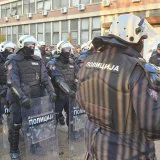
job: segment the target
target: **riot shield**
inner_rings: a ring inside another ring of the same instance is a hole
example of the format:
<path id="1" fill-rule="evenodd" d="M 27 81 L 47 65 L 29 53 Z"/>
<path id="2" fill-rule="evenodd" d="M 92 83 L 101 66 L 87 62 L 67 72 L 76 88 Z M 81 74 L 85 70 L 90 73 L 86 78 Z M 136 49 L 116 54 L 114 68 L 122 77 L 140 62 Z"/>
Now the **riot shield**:
<path id="1" fill-rule="evenodd" d="M 148 38 L 144 40 L 143 54 L 143 58 L 148 62 L 150 57 L 152 56 L 154 51 L 157 49 L 157 45 L 159 44 L 160 40 L 160 33 L 158 33 L 158 31 L 154 28 L 147 22 L 145 22 L 146 24 L 146 31 Z"/>
<path id="2" fill-rule="evenodd" d="M 86 115 L 85 111 L 80 108 L 79 107 L 74 98 L 70 98 L 70 106 L 69 111 L 70 109 L 69 120 L 69 154 L 70 160 L 81 160 L 85 158 L 86 149 L 85 146 L 85 124 L 87 119 L 87 115 Z"/>
<path id="3" fill-rule="evenodd" d="M 2 123 L 0 126 L 0 160 L 9 160 L 10 158 L 9 153 L 9 149 L 8 134 L 8 128 L 7 119 L 7 115 L 3 114 L 3 118 Z"/>
<path id="4" fill-rule="evenodd" d="M 25 152 L 21 154 L 23 159 L 28 160 L 49 160 L 53 159 L 57 160 L 59 159 L 58 152 L 58 144 L 56 136 L 56 124 L 55 120 L 56 120 L 54 112 L 54 104 L 50 102 L 49 98 L 50 97 L 46 96 L 45 97 L 35 98 L 31 100 L 31 109 L 28 109 L 22 108 L 22 132 L 24 139 L 24 145 L 25 146 L 21 145 L 22 149 L 24 147 L 24 151 L 23 149 L 20 150 Z"/>
<path id="5" fill-rule="evenodd" d="M 145 40 L 144 41 L 144 49 L 143 56 L 148 62 L 149 60 L 149 59 L 153 54 L 154 50 L 155 52 L 157 48 L 157 46 L 160 42 L 160 33 L 159 35 L 157 34 L 156 36 L 152 36 Z"/>

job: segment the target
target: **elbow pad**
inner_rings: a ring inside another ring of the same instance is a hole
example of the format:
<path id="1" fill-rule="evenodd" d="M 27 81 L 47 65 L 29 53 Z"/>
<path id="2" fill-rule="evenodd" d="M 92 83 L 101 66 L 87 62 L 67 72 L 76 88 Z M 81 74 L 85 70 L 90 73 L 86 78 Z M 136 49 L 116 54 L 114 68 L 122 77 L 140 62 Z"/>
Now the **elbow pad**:
<path id="1" fill-rule="evenodd" d="M 60 88 L 61 89 L 67 94 L 71 93 L 70 92 L 70 88 L 67 84 L 67 82 L 66 84 L 62 78 L 57 78 L 55 79 L 57 84 Z"/>

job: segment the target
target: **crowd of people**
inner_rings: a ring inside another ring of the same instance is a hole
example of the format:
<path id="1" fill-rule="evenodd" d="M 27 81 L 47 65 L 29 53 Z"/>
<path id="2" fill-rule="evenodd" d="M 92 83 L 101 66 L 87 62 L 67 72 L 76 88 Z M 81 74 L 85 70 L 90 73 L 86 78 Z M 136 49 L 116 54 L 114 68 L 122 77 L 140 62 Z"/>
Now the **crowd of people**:
<path id="1" fill-rule="evenodd" d="M 88 117 L 85 129 L 85 135 L 87 149 L 86 160 L 156 160 L 154 140 L 160 140 L 160 122 L 159 87 L 160 81 L 158 68 L 147 63 L 143 58 L 141 54 L 144 40 L 148 38 L 146 30 L 148 24 L 145 20 L 131 14 L 124 14 L 115 19 L 110 27 L 108 35 L 96 37 L 92 40 L 75 49 L 69 41 L 61 41 L 56 45 L 56 49 L 52 48 L 46 48 L 46 44 L 42 41 L 38 42 L 32 35 L 24 35 L 20 37 L 17 44 L 7 41 L 0 44 L 0 102 L 0 123 L 3 124 L 3 114 L 7 114 L 8 118 L 8 125 L 9 131 L 8 138 L 10 145 L 10 154 L 11 160 L 20 160 L 19 135 L 23 119 L 21 112 L 22 107 L 29 110 L 31 107 L 31 100 L 38 97 L 49 96 L 51 102 L 55 103 L 56 123 L 62 125 L 66 125 L 69 127 L 70 111 L 70 98 L 76 98 L 78 104 L 86 113 Z M 157 49 L 154 54 L 150 59 L 149 62 L 159 66 L 159 62 L 160 44 L 158 44 Z M 65 110 L 66 116 L 62 115 Z M 76 134 L 73 134 L 74 138 L 76 138 Z"/>

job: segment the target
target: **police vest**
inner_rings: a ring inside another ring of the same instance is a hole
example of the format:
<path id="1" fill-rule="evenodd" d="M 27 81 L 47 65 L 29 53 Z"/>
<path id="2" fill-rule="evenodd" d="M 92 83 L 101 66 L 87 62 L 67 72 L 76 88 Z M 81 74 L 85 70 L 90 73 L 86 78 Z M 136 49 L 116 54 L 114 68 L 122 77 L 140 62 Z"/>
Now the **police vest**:
<path id="1" fill-rule="evenodd" d="M 74 72 L 74 66 L 70 64 L 65 64 L 63 63 L 59 60 L 57 60 L 56 67 L 60 72 L 68 85 L 69 85 L 69 86 L 72 90 L 72 87 L 74 83 L 75 79 Z"/>
<path id="2" fill-rule="evenodd" d="M 132 104 L 131 90 L 129 82 L 131 74 L 137 63 L 139 63 L 138 59 L 128 56 L 117 51 L 111 52 L 106 50 L 105 52 L 95 54 L 89 57 L 85 62 L 79 73 L 79 86 L 77 94 L 78 99 L 77 99 L 88 115 L 90 120 L 92 121 L 102 128 L 113 132 L 124 133 L 131 133 L 138 129 L 138 123 L 136 119 L 135 113 L 133 109 Z"/>
<path id="3" fill-rule="evenodd" d="M 40 87 L 41 83 L 41 61 L 39 60 L 31 59 L 25 60 L 27 59 L 24 59 L 20 61 L 17 61 L 17 65 L 19 70 L 19 72 L 21 84 L 23 84 L 27 87 L 24 88 L 26 88 L 26 92 L 29 93 L 32 98 L 36 97 L 40 97 L 41 95 L 41 85 Z"/>
<path id="4" fill-rule="evenodd" d="M 51 53 L 47 52 L 43 55 L 42 56 L 43 60 L 45 64 L 45 65 L 50 61 L 51 57 Z"/>
<path id="5" fill-rule="evenodd" d="M 4 63 L 2 63 L 4 62 L 0 63 L 0 84 L 6 84 L 7 78 L 7 74 Z"/>

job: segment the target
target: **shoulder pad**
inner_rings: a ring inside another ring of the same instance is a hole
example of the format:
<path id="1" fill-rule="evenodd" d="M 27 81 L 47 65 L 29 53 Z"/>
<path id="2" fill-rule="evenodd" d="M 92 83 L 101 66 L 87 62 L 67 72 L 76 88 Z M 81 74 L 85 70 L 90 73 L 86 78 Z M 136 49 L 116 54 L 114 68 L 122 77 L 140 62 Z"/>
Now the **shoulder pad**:
<path id="1" fill-rule="evenodd" d="M 41 59 L 39 56 L 35 55 L 34 55 L 31 57 L 35 60 L 40 61 Z"/>
<path id="2" fill-rule="evenodd" d="M 12 60 L 19 61 L 23 60 L 24 58 L 24 56 L 20 54 L 18 54 L 14 56 L 13 55 Z"/>
<path id="3" fill-rule="evenodd" d="M 14 52 L 13 54 L 9 54 L 7 57 L 7 60 L 11 60 L 15 55 L 16 57 L 16 54 Z"/>
<path id="4" fill-rule="evenodd" d="M 158 71 L 158 68 L 154 65 L 149 63 L 146 63 L 144 66 L 146 72 L 155 73 L 159 72 Z"/>

